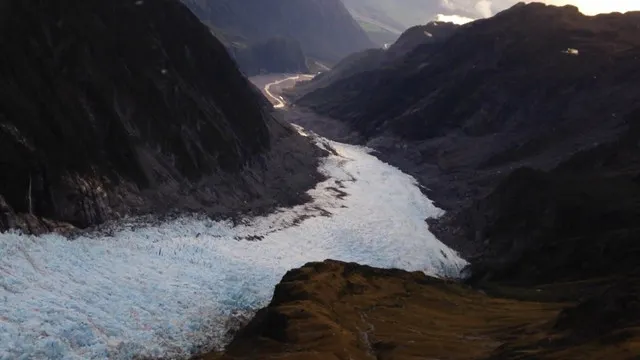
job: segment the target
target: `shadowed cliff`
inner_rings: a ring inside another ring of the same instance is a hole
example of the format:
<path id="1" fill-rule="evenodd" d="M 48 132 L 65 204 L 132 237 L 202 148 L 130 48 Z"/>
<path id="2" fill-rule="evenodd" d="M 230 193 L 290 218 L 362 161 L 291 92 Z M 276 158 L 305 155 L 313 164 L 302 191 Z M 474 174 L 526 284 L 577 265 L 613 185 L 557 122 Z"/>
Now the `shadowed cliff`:
<path id="1" fill-rule="evenodd" d="M 185 6 L 173 0 L 117 1 L 7 1 L 2 2 L 3 8 L 0 29 L 0 48 L 4 56 L 0 69 L 2 79 L 0 111 L 0 208 L 3 218 L 0 228 L 17 227 L 30 231 L 46 231 L 56 225 L 39 223 L 34 216 L 85 227 L 130 214 L 147 213 L 165 213 L 170 210 L 203 211 L 219 215 L 234 210 L 267 208 L 269 204 L 291 201 L 314 183 L 313 179 L 281 180 L 286 175 L 275 168 L 298 166 L 314 175 L 316 162 L 313 147 L 273 119 L 268 103 L 241 74 L 223 46 Z M 286 156 L 289 150 L 300 156 Z M 278 178 L 275 189 L 271 177 Z"/>

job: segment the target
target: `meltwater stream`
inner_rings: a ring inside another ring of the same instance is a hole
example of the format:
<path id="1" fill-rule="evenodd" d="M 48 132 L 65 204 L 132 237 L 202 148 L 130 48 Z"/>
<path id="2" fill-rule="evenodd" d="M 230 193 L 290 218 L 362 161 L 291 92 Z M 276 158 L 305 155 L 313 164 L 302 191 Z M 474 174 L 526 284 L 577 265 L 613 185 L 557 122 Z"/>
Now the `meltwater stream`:
<path id="1" fill-rule="evenodd" d="M 194 218 L 184 218 L 158 225 L 125 224 L 109 235 L 89 235 L 70 241 L 56 234 L 37 237 L 14 234 L 0 234 L 0 359 L 128 359 L 138 356 L 181 358 L 211 346 L 224 347 L 229 321 L 239 311 L 252 311 L 268 304 L 274 288 L 286 271 L 312 261 L 331 259 L 357 262 L 379 267 L 393 267 L 455 277 L 465 262 L 428 232 L 425 217 L 440 215 L 440 211 L 422 194 L 413 178 L 369 155 L 366 149 L 321 140 L 338 152 L 326 159 L 321 169 L 330 177 L 310 192 L 314 199 L 312 203 L 279 211 L 235 227 L 231 223 Z"/>

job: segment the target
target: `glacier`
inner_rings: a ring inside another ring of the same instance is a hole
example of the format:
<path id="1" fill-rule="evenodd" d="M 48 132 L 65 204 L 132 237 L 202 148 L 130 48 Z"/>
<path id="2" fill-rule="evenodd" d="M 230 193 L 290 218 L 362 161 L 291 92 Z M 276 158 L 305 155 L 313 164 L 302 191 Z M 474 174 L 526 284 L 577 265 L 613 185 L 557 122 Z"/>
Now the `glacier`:
<path id="1" fill-rule="evenodd" d="M 193 216 L 186 216 L 160 223 L 131 219 L 120 222 L 110 231 L 96 231 L 70 240 L 60 235 L 29 236 L 11 232 L 0 234 L 0 359 L 130 359 L 142 357 L 183 358 L 213 348 L 223 348 L 229 340 L 227 332 L 237 317 L 248 316 L 269 302 L 275 286 L 287 271 L 311 261 L 334 259 L 379 267 L 421 271 L 434 276 L 456 277 L 467 263 L 432 235 L 424 219 L 443 214 L 420 190 L 415 179 L 371 155 L 368 149 L 317 138 L 319 146 L 329 146 L 335 151 L 322 162 L 321 171 L 329 177 L 310 192 L 313 202 L 291 208 L 282 208 L 267 216 L 246 219 L 239 224 Z"/>

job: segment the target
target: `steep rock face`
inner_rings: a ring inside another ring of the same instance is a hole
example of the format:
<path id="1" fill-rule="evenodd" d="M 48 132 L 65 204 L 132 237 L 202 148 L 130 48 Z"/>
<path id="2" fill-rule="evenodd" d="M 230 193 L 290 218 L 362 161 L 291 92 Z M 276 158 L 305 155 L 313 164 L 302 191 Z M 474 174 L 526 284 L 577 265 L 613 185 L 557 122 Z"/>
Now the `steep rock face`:
<path id="1" fill-rule="evenodd" d="M 305 54 L 322 61 L 334 62 L 353 52 L 374 46 L 366 34 L 351 16 L 340 0 L 311 0 L 305 1 L 291 0 L 264 1 L 260 0 L 183 0 L 202 21 L 221 31 L 240 35 L 254 42 L 259 41 L 265 41 L 273 37 L 284 37 L 298 40 Z"/>
<path id="2" fill-rule="evenodd" d="M 298 42 L 293 39 L 275 37 L 265 41 L 253 44 L 245 48 L 236 48 L 231 50 L 240 68 L 246 75 L 251 76 L 266 73 L 309 73 L 309 69 L 307 65 L 307 60 Z"/>
<path id="3" fill-rule="evenodd" d="M 640 184 L 638 177 L 640 173 L 640 150 L 638 143 L 640 132 L 640 113 L 636 112 L 629 120 L 631 127 L 618 139 L 578 153 L 549 172 L 526 168 L 518 169 L 507 176 L 489 195 L 474 202 L 472 206 L 459 213 L 452 213 L 450 220 L 445 222 L 449 229 L 455 229 L 456 235 L 463 238 L 467 253 L 480 255 L 473 268 L 475 279 L 489 279 L 520 284 L 532 284 L 568 281 L 610 273 L 625 273 L 635 270 L 640 252 Z"/>
<path id="4" fill-rule="evenodd" d="M 265 99 L 243 78 L 224 48 L 185 6 L 174 0 L 116 1 L 77 1 L 47 2 L 29 0 L 3 2 L 3 20 L 0 26 L 0 48 L 5 56 L 0 66 L 3 83 L 0 100 L 0 196 L 5 221 L 0 222 L 0 230 L 16 223 L 11 214 L 27 214 L 67 222 L 84 227 L 132 213 L 163 212 L 171 209 L 208 210 L 218 213 L 240 208 L 242 203 L 266 194 L 256 194 L 256 187 L 247 183 L 246 167 L 256 166 L 255 182 L 264 181 L 264 169 L 274 158 L 262 156 L 270 149 L 270 133 L 277 132 L 275 142 L 292 134 L 278 126 L 269 114 Z M 26 228 L 32 231 L 45 231 L 48 227 Z"/>
<path id="5" fill-rule="evenodd" d="M 297 102 L 321 113 L 339 118 L 361 132 L 382 159 L 417 177 L 440 206 L 451 210 L 442 219 L 430 220 L 430 230 L 473 262 L 474 281 L 493 280 L 517 285 L 569 281 L 612 271 L 622 275 L 634 269 L 638 248 L 640 150 L 638 124 L 640 120 L 637 101 L 640 76 L 640 13 L 612 14 L 589 17 L 580 14 L 575 7 L 556 7 L 539 4 L 520 4 L 491 18 L 462 26 L 447 41 L 423 45 L 390 65 L 343 79 L 311 92 Z"/>
<path id="6" fill-rule="evenodd" d="M 415 26 L 405 31 L 387 50 L 379 49 L 369 49 L 349 55 L 336 64 L 330 71 L 320 74 L 310 81 L 297 84 L 295 88 L 287 91 L 287 95 L 294 101 L 304 105 L 316 98 L 314 91 L 336 86 L 343 80 L 345 87 L 340 89 L 344 93 L 350 91 L 362 91 L 357 84 L 351 89 L 347 83 L 353 76 L 370 72 L 376 73 L 385 67 L 390 66 L 396 61 L 422 45 L 429 44 L 436 44 L 444 42 L 457 30 L 459 26 L 451 23 L 437 22 L 431 22 L 425 25 Z"/>
<path id="7" fill-rule="evenodd" d="M 459 27 L 459 25 L 445 22 L 433 21 L 435 22 L 430 22 L 425 25 L 420 25 L 414 26 L 408 29 L 391 45 L 387 51 L 387 61 L 391 61 L 403 57 L 421 45 L 426 44 L 440 43 L 446 41 Z"/>
<path id="8" fill-rule="evenodd" d="M 385 50 L 381 49 L 368 49 L 350 55 L 340 61 L 329 71 L 323 72 L 317 75 L 311 80 L 297 83 L 295 87 L 283 90 L 284 95 L 293 102 L 296 102 L 307 94 L 314 92 L 315 90 L 324 88 L 329 86 L 335 82 L 351 77 L 352 75 L 377 69 L 385 58 Z"/>
<path id="9" fill-rule="evenodd" d="M 420 179 L 429 188 L 440 205 L 451 208 L 489 192 L 499 179 L 515 168 L 522 166 L 550 169 L 579 151 L 616 139 L 627 125 L 628 114 L 635 110 L 639 72 L 637 65 L 640 52 L 640 13 L 614 14 L 586 17 L 572 7 L 555 7 L 534 3 L 517 5 L 491 18 L 464 25 L 444 42 L 423 45 L 389 65 L 345 78 L 311 92 L 297 101 L 298 105 L 307 106 L 322 114 L 344 120 L 368 138 L 386 160 L 397 164 Z"/>
<path id="10" fill-rule="evenodd" d="M 239 332 L 224 354 L 209 354 L 198 359 L 363 359 L 510 359 L 521 358 L 523 352 L 535 359 L 582 358 L 594 359 L 609 358 L 630 358 L 638 349 L 638 306 L 636 301 L 620 293 L 624 285 L 637 289 L 638 280 L 616 283 L 604 290 L 598 290 L 576 305 L 557 302 L 564 290 L 560 287 L 543 287 L 540 291 L 520 289 L 519 296 L 528 299 L 498 298 L 459 284 L 428 277 L 421 273 L 410 273 L 398 270 L 380 269 L 334 261 L 311 263 L 287 273 L 277 286 L 271 304 L 259 312 L 249 324 Z"/>
<path id="11" fill-rule="evenodd" d="M 464 26 L 452 38 L 436 46 L 424 46 L 397 61 L 395 67 L 385 67 L 375 74 L 362 74 L 337 83 L 301 100 L 299 104 L 310 106 L 320 112 L 347 120 L 367 135 L 372 136 L 389 131 L 411 140 L 421 140 L 441 136 L 451 130 L 460 129 L 470 136 L 479 136 L 512 130 L 517 131 L 532 125 L 559 133 L 579 122 L 584 127 L 603 125 L 601 120 L 624 114 L 624 104 L 631 104 L 633 96 L 629 89 L 637 81 L 636 60 L 638 53 L 638 13 L 585 17 L 572 7 L 561 8 L 539 4 L 516 6 L 490 19 L 478 21 Z M 598 97 L 598 102 L 587 101 Z M 567 49 L 577 49 L 576 54 Z"/>

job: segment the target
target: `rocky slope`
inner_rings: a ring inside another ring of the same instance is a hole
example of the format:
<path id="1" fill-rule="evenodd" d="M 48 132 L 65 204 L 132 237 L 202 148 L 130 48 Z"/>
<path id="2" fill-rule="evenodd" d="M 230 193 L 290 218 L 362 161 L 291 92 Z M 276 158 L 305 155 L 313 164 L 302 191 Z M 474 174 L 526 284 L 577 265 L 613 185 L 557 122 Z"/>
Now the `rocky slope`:
<path id="1" fill-rule="evenodd" d="M 629 129 L 618 139 L 578 153 L 549 172 L 525 168 L 518 169 L 511 173 L 487 196 L 475 201 L 473 205 L 458 213 L 451 213 L 447 219 L 441 220 L 440 225 L 444 225 L 442 235 L 465 245 L 465 253 L 480 255 L 474 266 L 474 278 L 521 284 L 547 283 L 597 277 L 609 273 L 624 274 L 635 270 L 640 250 L 638 239 L 640 232 L 640 150 L 637 143 L 640 136 L 640 111 L 628 116 Z"/>
<path id="2" fill-rule="evenodd" d="M 390 64 L 342 79 L 308 93 L 296 102 L 322 114 L 341 119 L 360 132 L 364 142 L 378 150 L 379 156 L 413 174 L 429 189 L 430 196 L 450 212 L 442 220 L 430 220 L 433 232 L 468 258 L 479 257 L 478 273 L 521 282 L 538 282 L 561 278 L 573 279 L 588 273 L 593 275 L 610 266 L 626 268 L 634 251 L 637 212 L 635 179 L 640 170 L 637 158 L 638 89 L 640 52 L 640 13 L 615 14 L 586 17 L 570 6 L 560 8 L 538 4 L 520 4 L 491 18 L 462 26 L 444 42 L 423 45 Z"/>
<path id="3" fill-rule="evenodd" d="M 352 75 L 372 70 L 379 67 L 385 57 L 385 50 L 381 49 L 368 49 L 350 55 L 340 61 L 329 71 L 323 72 L 315 76 L 312 80 L 298 82 L 295 87 L 284 89 L 281 91 L 291 102 L 295 102 L 306 95 L 315 91 L 331 85 L 335 82 L 351 77 Z"/>
<path id="4" fill-rule="evenodd" d="M 464 4 L 460 1 L 450 2 L 415 0 L 399 0 L 392 2 L 384 0 L 343 0 L 345 4 L 353 14 L 366 18 L 374 20 L 402 31 L 411 27 L 431 21 L 435 20 L 438 14 L 450 15 L 454 14 L 474 18 L 482 17 L 474 7 L 475 3 L 470 3 Z"/>
<path id="5" fill-rule="evenodd" d="M 610 287 L 591 283 L 591 290 L 584 284 L 564 284 L 560 286 L 543 286 L 537 289 L 510 289 L 510 296 L 496 297 L 454 282 L 430 278 L 421 273 L 410 273 L 398 270 L 382 270 L 354 264 L 327 261 L 323 263 L 312 263 L 287 273 L 277 287 L 270 305 L 259 312 L 247 326 L 239 332 L 224 354 L 213 353 L 197 358 L 201 360 L 228 359 L 436 359 L 520 359 L 524 358 L 547 359 L 630 359 L 639 353 L 640 315 L 637 299 L 638 281 L 614 281 Z"/>
<path id="6" fill-rule="evenodd" d="M 452 23 L 433 21 L 423 25 L 419 25 L 413 26 L 406 30 L 387 50 L 387 61 L 390 62 L 402 58 L 420 46 L 426 44 L 433 44 L 443 42 L 450 38 L 460 26 Z"/>
<path id="7" fill-rule="evenodd" d="M 425 25 L 414 26 L 403 32 L 397 40 L 387 49 L 369 49 L 349 55 L 336 64 L 330 71 L 320 74 L 310 81 L 298 83 L 296 87 L 288 90 L 284 94 L 290 99 L 303 105 L 307 104 L 307 97 L 313 99 L 315 91 L 334 86 L 342 81 L 346 82 L 344 91 L 350 91 L 347 83 L 351 77 L 359 74 L 363 76 L 370 71 L 375 72 L 382 68 L 389 66 L 421 45 L 442 43 L 452 36 L 459 26 L 451 23 L 439 22 L 431 22 Z M 362 91 L 354 87 L 353 91 Z"/>
<path id="8" fill-rule="evenodd" d="M 79 1 L 47 2 L 23 0 L 3 2 L 0 48 L 5 55 L 0 67 L 2 81 L 0 101 L 0 230 L 16 227 L 33 232 L 52 230 L 61 222 L 85 227 L 130 214 L 165 213 L 173 210 L 206 212 L 212 215 L 227 215 L 234 211 L 259 211 L 281 203 L 304 201 L 302 194 L 318 180 L 314 147 L 272 117 L 268 103 L 240 73 L 224 48 L 185 6 L 174 0 L 118 1 Z M 290 176 L 291 172 L 304 173 L 299 176 Z"/>
<path id="9" fill-rule="evenodd" d="M 274 37 L 292 38 L 299 42 L 305 55 L 315 59 L 332 63 L 353 52 L 374 46 L 366 34 L 351 16 L 340 0 L 311 0 L 307 1 L 289 0 L 268 1 L 254 0 L 231 1 L 227 0 L 183 0 L 202 21 L 208 24 L 217 32 L 229 33 L 247 39 L 248 43 L 262 42 Z"/>
<path id="10" fill-rule="evenodd" d="M 237 62 L 240 69 L 248 76 L 254 76 L 259 74 L 272 73 L 310 73 L 307 63 L 307 59 L 302 50 L 299 43 L 295 40 L 290 38 L 285 38 L 275 37 L 267 40 L 253 44 L 247 47 L 232 47 L 231 52 Z"/>
<path id="11" fill-rule="evenodd" d="M 574 153 L 617 138 L 625 127 L 627 116 L 635 107 L 636 83 L 638 79 L 638 13 L 585 16 L 572 7 L 559 8 L 540 4 L 520 4 L 491 18 L 462 26 L 453 36 L 444 42 L 424 45 L 393 63 L 365 73 L 356 74 L 309 93 L 296 103 L 300 106 L 307 106 L 319 113 L 346 121 L 362 133 L 381 154 L 419 177 L 443 207 L 452 208 L 461 202 L 487 194 L 501 177 L 516 167 L 525 166 L 550 169 Z"/>

